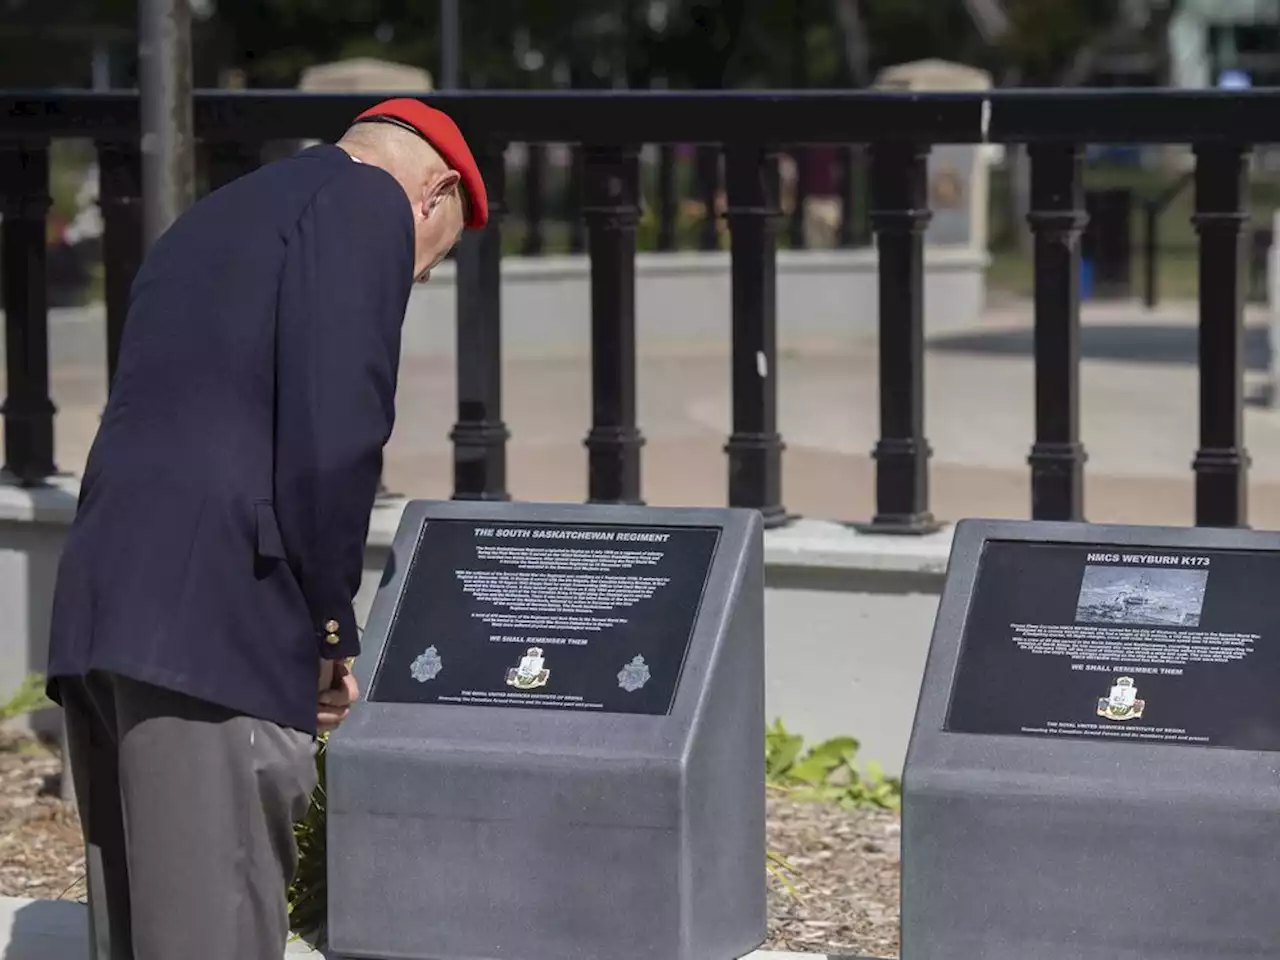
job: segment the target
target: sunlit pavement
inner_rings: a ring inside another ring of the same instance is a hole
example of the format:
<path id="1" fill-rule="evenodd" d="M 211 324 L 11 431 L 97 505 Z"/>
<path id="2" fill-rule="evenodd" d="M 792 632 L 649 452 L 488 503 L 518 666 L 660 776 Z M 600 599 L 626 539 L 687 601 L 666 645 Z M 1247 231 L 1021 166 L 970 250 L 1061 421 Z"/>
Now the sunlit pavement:
<path id="1" fill-rule="evenodd" d="M 34 901 L 15 898 L 0 898 L 0 956 L 7 960 L 82 960 L 88 953 L 86 912 L 81 904 L 65 901 Z M 760 952 L 749 956 L 749 960 L 823 960 L 826 955 L 774 952 Z M 285 952 L 288 957 L 301 956 L 324 957 L 318 953 L 302 943 L 294 942 Z"/>

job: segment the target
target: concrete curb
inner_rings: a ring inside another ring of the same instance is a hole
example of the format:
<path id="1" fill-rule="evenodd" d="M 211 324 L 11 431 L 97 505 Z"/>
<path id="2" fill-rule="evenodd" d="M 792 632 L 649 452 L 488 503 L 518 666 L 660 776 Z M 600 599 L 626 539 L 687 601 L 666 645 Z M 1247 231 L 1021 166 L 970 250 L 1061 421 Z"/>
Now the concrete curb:
<path id="1" fill-rule="evenodd" d="M 86 913 L 83 904 L 72 901 L 31 900 L 19 898 L 0 897 L 0 956 L 5 960 L 82 960 L 88 953 Z M 855 960 L 851 957 L 837 957 L 833 955 L 760 951 L 751 955 L 751 960 L 820 960 L 825 957 L 829 960 Z M 301 943 L 294 943 L 285 951 L 288 957 L 304 956 L 323 957 L 320 953 Z"/>
<path id="2" fill-rule="evenodd" d="M 946 572 L 953 530 L 948 526 L 933 534 L 919 537 L 861 533 L 846 524 L 823 520 L 803 518 L 784 528 L 765 532 L 765 559 L 768 566 L 853 570 L 942 576 Z M 79 492 L 78 477 L 52 478 L 48 486 L 30 489 L 0 484 L 0 522 L 24 522 L 69 526 L 75 515 Z M 379 501 L 373 508 L 368 538 L 369 547 L 389 549 L 408 499 Z"/>

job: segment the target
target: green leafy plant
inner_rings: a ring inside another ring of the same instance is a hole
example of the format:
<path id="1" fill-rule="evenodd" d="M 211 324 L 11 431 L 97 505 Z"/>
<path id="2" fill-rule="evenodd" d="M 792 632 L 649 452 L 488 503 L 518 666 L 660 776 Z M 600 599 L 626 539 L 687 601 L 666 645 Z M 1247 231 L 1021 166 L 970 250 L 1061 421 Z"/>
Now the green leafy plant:
<path id="1" fill-rule="evenodd" d="M 869 761 L 860 769 L 856 761 L 860 743 L 853 737 L 833 738 L 806 749 L 802 736 L 787 731 L 778 719 L 766 732 L 765 752 L 766 780 L 773 787 L 785 790 L 798 797 L 839 804 L 843 808 L 873 807 L 896 810 L 901 804 L 901 783 L 899 779 L 886 776 L 877 764 Z"/>
<path id="2" fill-rule="evenodd" d="M 774 879 L 792 896 L 799 897 L 799 891 L 794 881 L 799 875 L 797 869 L 783 857 L 775 851 L 769 850 L 766 854 L 766 869 L 768 876 Z"/>
<path id="3" fill-rule="evenodd" d="M 325 786 L 327 737 L 321 736 L 316 756 L 318 780 L 307 814 L 295 825 L 295 837 L 298 847 L 298 867 L 289 890 L 290 927 L 295 937 L 312 942 L 323 936 L 327 915 L 326 791 Z"/>
<path id="4" fill-rule="evenodd" d="M 55 705 L 46 695 L 46 680 L 42 674 L 34 673 L 26 676 L 15 692 L 7 702 L 0 706 L 0 722 L 5 722 Z"/>

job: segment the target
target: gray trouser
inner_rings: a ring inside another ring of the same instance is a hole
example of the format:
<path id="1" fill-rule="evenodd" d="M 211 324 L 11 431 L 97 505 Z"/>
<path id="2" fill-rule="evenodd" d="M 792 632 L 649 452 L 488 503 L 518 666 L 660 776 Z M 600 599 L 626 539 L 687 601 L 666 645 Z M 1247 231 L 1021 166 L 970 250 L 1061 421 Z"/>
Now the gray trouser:
<path id="1" fill-rule="evenodd" d="M 292 826 L 305 813 L 317 780 L 312 736 L 113 674 L 93 673 L 85 678 L 59 680 L 65 711 L 70 762 L 85 837 L 89 895 L 91 960 L 281 960 L 288 933 L 286 891 L 298 861 Z"/>

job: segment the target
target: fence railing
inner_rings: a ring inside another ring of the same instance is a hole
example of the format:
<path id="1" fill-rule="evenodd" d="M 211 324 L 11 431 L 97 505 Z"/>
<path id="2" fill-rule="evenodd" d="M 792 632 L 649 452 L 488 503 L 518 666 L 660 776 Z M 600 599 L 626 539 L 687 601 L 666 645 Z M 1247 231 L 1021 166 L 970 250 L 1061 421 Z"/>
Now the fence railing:
<path id="1" fill-rule="evenodd" d="M 1199 343 L 1200 443 L 1194 459 L 1196 523 L 1229 527 L 1246 523 L 1247 454 L 1243 442 L 1243 231 L 1247 216 L 1247 155 L 1252 145 L 1280 141 L 1280 92 L 1062 91 L 922 94 L 878 92 L 458 93 L 429 98 L 454 116 L 472 144 L 490 190 L 493 215 L 487 230 L 468 236 L 458 251 L 457 419 L 452 432 L 455 498 L 506 499 L 506 428 L 502 414 L 500 272 L 506 193 L 503 153 L 510 143 L 574 143 L 581 167 L 581 222 L 591 265 L 592 425 L 586 438 L 591 501 L 641 503 L 640 461 L 644 440 L 636 414 L 635 252 L 639 213 L 638 152 L 642 144 L 699 144 L 704 186 L 721 153 L 732 264 L 732 430 L 727 442 L 729 505 L 758 509 L 772 526 L 788 521 L 781 481 L 784 445 L 777 426 L 776 256 L 780 231 L 777 154 L 795 144 L 863 145 L 868 162 L 870 223 L 878 250 L 880 431 L 876 447 L 876 508 L 865 529 L 916 534 L 936 528 L 929 501 L 929 447 L 924 428 L 924 231 L 929 220 L 926 161 L 934 143 L 1028 143 L 1032 167 L 1030 226 L 1034 236 L 1035 437 L 1029 455 L 1034 519 L 1082 519 L 1085 452 L 1080 440 L 1080 235 L 1085 223 L 1081 160 L 1086 143 L 1174 143 L 1194 146 L 1195 225 L 1199 240 Z M 100 159 L 109 372 L 113 373 L 130 283 L 142 256 L 137 97 L 131 93 L 0 92 L 0 272 L 6 321 L 8 392 L 3 408 L 6 476 L 36 486 L 55 473 L 46 286 L 46 219 L 49 206 L 49 142 L 56 138 L 92 138 Z M 194 121 L 212 187 L 252 169 L 267 141 L 336 138 L 354 115 L 377 98 L 366 95 L 197 92 Z"/>

